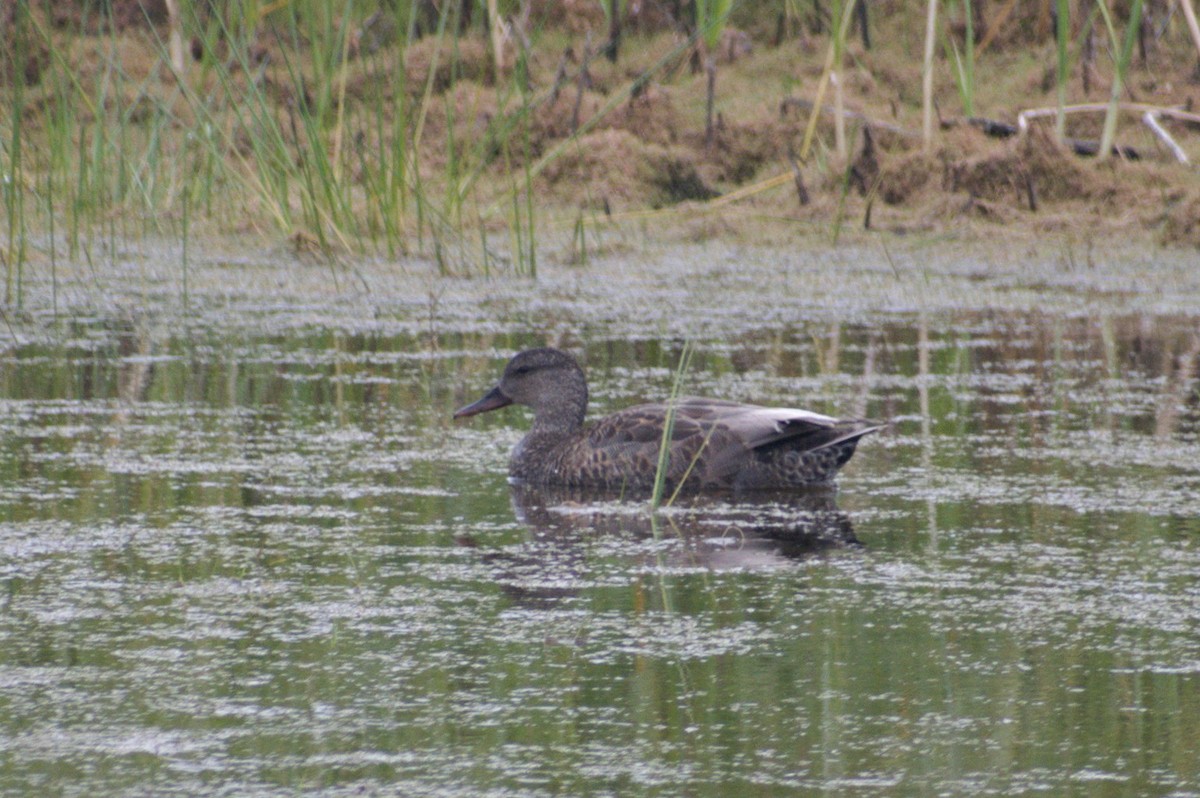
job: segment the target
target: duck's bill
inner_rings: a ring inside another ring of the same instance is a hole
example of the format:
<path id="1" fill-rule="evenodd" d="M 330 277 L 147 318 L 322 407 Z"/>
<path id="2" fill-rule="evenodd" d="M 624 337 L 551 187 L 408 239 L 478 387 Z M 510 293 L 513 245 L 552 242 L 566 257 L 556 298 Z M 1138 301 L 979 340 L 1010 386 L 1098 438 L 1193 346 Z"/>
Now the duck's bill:
<path id="1" fill-rule="evenodd" d="M 479 400 L 456 411 L 453 415 L 454 419 L 470 416 L 504 407 L 513 404 L 512 399 L 502 393 L 498 385 Z"/>

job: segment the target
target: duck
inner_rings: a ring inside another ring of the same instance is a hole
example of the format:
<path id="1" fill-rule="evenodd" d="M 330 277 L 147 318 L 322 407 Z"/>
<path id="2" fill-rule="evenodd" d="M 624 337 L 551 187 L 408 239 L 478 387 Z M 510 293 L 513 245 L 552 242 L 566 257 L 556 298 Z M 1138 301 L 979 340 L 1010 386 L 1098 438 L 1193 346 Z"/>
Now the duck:
<path id="1" fill-rule="evenodd" d="M 667 445 L 665 489 L 672 492 L 775 490 L 830 484 L 854 453 L 861 438 L 887 425 L 863 419 L 841 419 L 806 410 L 756 405 L 718 399 L 684 396 L 668 402 L 635 405 L 585 424 L 588 401 L 587 379 L 574 356 L 555 347 L 524 350 L 508 360 L 499 383 L 476 401 L 453 412 L 457 420 L 516 404 L 533 409 L 532 427 L 513 449 L 508 464 L 510 481 L 534 485 L 633 491 L 652 490 L 658 472 L 661 446 Z"/>

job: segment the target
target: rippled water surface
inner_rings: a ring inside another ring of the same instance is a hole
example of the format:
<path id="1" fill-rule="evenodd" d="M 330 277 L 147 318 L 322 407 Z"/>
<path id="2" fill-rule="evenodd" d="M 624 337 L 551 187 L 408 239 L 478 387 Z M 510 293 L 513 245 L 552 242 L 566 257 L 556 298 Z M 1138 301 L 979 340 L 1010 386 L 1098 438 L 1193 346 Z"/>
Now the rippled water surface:
<path id="1" fill-rule="evenodd" d="M 0 332 L 0 793 L 7 795 L 933 795 L 1200 795 L 1200 273 L 1193 253 L 1072 253 L 1069 245 L 981 255 L 946 243 L 923 249 L 706 246 L 637 249 L 578 268 L 545 264 L 537 280 L 441 278 L 422 262 L 365 262 L 328 269 L 266 254 L 192 256 L 185 287 L 178 251 L 146 247 L 30 279 Z M 685 341 L 695 345 L 687 392 L 890 420 L 890 429 L 863 442 L 834 493 L 690 500 L 653 515 L 641 501 L 510 488 L 503 470 L 529 418 L 517 407 L 454 424 L 449 413 L 489 388 L 514 350 L 549 343 L 576 351 L 590 375 L 594 413 L 665 395 Z"/>

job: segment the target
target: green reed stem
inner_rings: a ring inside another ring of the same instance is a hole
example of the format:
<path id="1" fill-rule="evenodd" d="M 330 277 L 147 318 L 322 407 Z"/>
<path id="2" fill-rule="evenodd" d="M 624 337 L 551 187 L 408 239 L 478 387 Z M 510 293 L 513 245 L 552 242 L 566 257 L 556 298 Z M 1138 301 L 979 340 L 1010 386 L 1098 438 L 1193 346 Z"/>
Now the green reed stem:
<path id="1" fill-rule="evenodd" d="M 933 88 L 933 59 L 938 0 L 927 0 L 925 43 L 922 71 L 922 117 L 923 121 L 922 130 L 924 148 L 927 153 L 932 151 L 934 127 Z"/>
<path id="2" fill-rule="evenodd" d="M 694 469 L 712 436 L 716 432 L 717 428 L 714 424 L 709 430 L 704 440 L 681 477 L 678 482 L 673 493 L 666 503 L 667 507 L 673 505 Z"/>
<path id="3" fill-rule="evenodd" d="M 1114 68 L 1114 74 L 1109 104 L 1104 121 L 1098 158 L 1105 159 L 1110 155 L 1114 141 L 1120 101 L 1134 45 L 1137 40 L 1142 14 L 1143 0 L 1133 0 L 1124 39 L 1120 46 Z M 1104 0 L 1097 0 L 1115 51 L 1118 43 L 1118 37 L 1110 14 Z"/>
<path id="4" fill-rule="evenodd" d="M 828 49 L 821 77 L 818 83 L 814 98 L 813 109 L 808 120 L 797 159 L 804 163 L 808 157 L 820 116 L 826 90 L 834 73 L 841 65 L 834 60 L 840 51 L 837 42 L 845 42 L 853 14 L 854 2 L 848 2 L 843 6 L 841 17 L 838 22 Z"/>
<path id="5" fill-rule="evenodd" d="M 189 253 L 188 249 L 189 239 L 190 206 L 189 193 L 186 189 L 182 194 L 182 231 L 182 248 L 181 259 L 182 281 L 182 300 L 185 314 L 189 306 Z"/>
<path id="6" fill-rule="evenodd" d="M 537 279 L 537 271 L 536 224 L 534 209 L 534 188 L 530 165 L 531 146 L 527 128 L 526 133 L 526 156 L 523 160 L 524 166 L 525 189 L 524 193 L 528 248 L 526 260 L 527 269 L 526 273 L 530 278 Z"/>
<path id="7" fill-rule="evenodd" d="M 975 114 L 974 106 L 975 90 L 975 57 L 972 0 L 962 0 L 965 28 L 963 48 L 961 52 L 952 37 L 947 37 L 948 48 L 953 59 L 955 84 L 959 94 L 965 116 L 972 118 Z"/>
<path id="8" fill-rule="evenodd" d="M 1069 38 L 1069 14 L 1070 0 L 1056 0 L 1056 44 L 1057 66 L 1056 72 L 1057 94 L 1056 137 L 1061 143 L 1065 138 L 1065 125 L 1066 87 L 1069 74 L 1068 48 Z"/>
<path id="9" fill-rule="evenodd" d="M 693 344 L 689 341 L 684 343 L 677 368 L 674 375 L 671 392 L 668 398 L 667 413 L 661 438 L 654 483 L 650 500 L 651 510 L 657 510 L 662 504 L 663 495 L 668 478 L 670 464 L 671 444 L 675 419 L 675 410 L 685 374 L 687 373 L 694 350 Z"/>
<path id="10" fill-rule="evenodd" d="M 12 304 L 15 294 L 18 305 L 21 300 L 21 277 L 23 269 L 25 235 L 23 212 L 24 198 L 23 183 L 25 179 L 22 166 L 22 119 L 24 103 L 22 88 L 17 88 L 14 93 L 10 140 L 5 151 L 6 157 L 0 177 L 3 181 L 3 201 L 7 216 L 7 240 L 4 253 L 5 271 L 5 305 Z M 22 82 L 18 77 L 14 82 L 19 87 Z"/>
<path id="11" fill-rule="evenodd" d="M 583 216 L 581 212 L 577 217 L 574 225 L 573 238 L 572 242 L 576 255 L 576 264 L 582 266 L 587 266 L 588 262 L 588 252 L 586 236 L 586 228 Z"/>

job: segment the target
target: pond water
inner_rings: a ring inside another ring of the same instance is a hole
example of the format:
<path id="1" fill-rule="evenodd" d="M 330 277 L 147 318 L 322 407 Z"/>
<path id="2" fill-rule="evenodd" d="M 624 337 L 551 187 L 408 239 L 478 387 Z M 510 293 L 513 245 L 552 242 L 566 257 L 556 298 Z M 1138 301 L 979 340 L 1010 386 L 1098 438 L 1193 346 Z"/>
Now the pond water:
<path id="1" fill-rule="evenodd" d="M 0 793 L 7 795 L 404 795 L 457 796 L 644 795 L 1200 795 L 1200 273 L 1193 253 L 1077 252 L 1068 244 L 980 254 L 957 244 L 758 248 L 711 244 L 669 248 L 634 243 L 583 268 L 545 264 L 537 280 L 440 278 L 421 262 L 363 262 L 329 270 L 272 253 L 192 255 L 186 272 L 175 249 L 142 244 L 93 263 L 25 277 L 21 309 L 6 312 L 0 362 Z M 685 341 L 696 348 L 685 382 L 687 392 L 889 420 L 844 469 L 838 493 L 683 501 L 655 515 L 641 501 L 512 489 L 505 478 L 506 455 L 529 421 L 518 407 L 454 423 L 449 414 L 493 384 L 508 354 L 547 342 L 575 350 L 590 374 L 593 414 L 667 395 Z"/>

